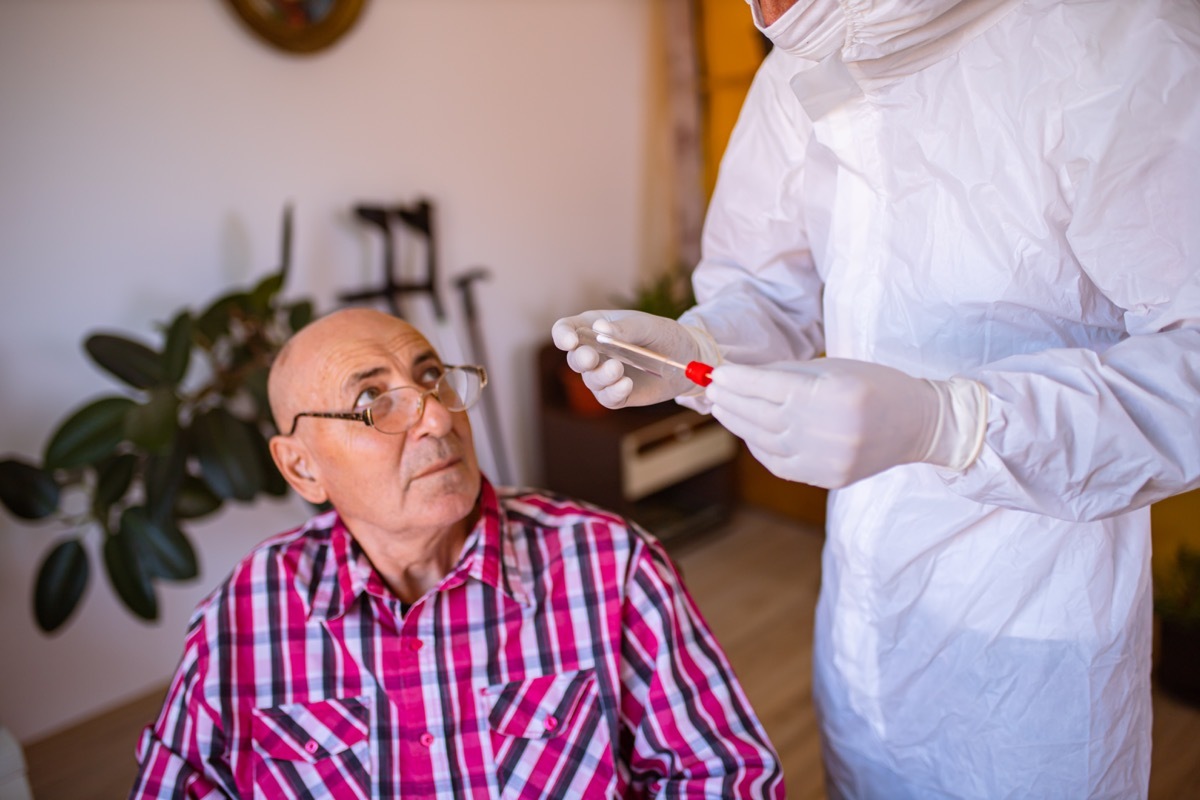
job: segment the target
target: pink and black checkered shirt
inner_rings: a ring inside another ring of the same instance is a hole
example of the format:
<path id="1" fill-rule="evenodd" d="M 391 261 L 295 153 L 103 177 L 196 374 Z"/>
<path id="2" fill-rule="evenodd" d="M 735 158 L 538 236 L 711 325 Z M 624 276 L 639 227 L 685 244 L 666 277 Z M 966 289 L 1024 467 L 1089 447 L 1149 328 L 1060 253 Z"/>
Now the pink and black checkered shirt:
<path id="1" fill-rule="evenodd" d="M 157 722 L 145 730 L 138 747 L 140 770 L 132 797 L 405 798 L 784 797 L 779 761 L 723 653 L 657 541 L 621 518 L 583 505 L 529 492 L 499 496 L 485 480 L 481 497 L 482 514 L 455 568 L 430 592 L 404 611 L 333 511 L 259 545 L 197 609 L 187 635 L 183 657 Z"/>

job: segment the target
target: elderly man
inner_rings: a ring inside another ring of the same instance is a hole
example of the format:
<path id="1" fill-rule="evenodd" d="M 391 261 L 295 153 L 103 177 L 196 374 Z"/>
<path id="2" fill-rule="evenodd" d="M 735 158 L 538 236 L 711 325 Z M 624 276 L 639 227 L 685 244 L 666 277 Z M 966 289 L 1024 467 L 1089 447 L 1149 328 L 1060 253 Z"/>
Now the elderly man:
<path id="1" fill-rule="evenodd" d="M 138 744 L 140 770 L 133 797 L 783 797 L 783 782 L 776 756 L 720 649 L 657 542 L 627 521 L 587 506 L 528 491 L 499 493 L 480 475 L 466 412 L 487 382 L 482 368 L 445 366 L 420 332 L 395 317 L 367 309 L 337 311 L 305 328 L 284 347 L 272 370 L 269 386 L 273 414 L 283 434 L 270 442 L 275 463 L 293 488 L 309 502 L 333 506 L 299 528 L 260 543 L 197 610 L 161 715 Z"/>

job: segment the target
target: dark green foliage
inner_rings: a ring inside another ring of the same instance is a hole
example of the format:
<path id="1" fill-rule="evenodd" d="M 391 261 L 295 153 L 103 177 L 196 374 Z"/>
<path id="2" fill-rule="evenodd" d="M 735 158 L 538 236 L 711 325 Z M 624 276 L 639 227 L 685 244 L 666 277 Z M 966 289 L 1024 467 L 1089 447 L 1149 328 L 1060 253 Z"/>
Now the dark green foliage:
<path id="1" fill-rule="evenodd" d="M 1178 550 L 1175 563 L 1170 573 L 1160 578 L 1155 588 L 1155 609 L 1161 617 L 1180 623 L 1200 627 L 1200 550 L 1184 545 Z"/>
<path id="2" fill-rule="evenodd" d="M 39 570 L 34 602 L 36 623 L 47 633 L 65 624 L 80 601 L 89 577 L 88 552 L 81 539 L 89 530 L 101 535 L 103 560 L 110 584 L 130 611 L 146 620 L 157 618 L 156 581 L 193 579 L 199 574 L 196 554 L 182 524 L 218 511 L 226 500 L 251 501 L 261 494 L 283 496 L 289 489 L 271 460 L 266 439 L 275 432 L 265 391 L 269 364 L 285 340 L 314 317 L 311 301 L 279 303 L 285 271 L 269 274 L 249 290 L 226 293 L 197 314 L 181 308 L 161 325 L 161 350 L 112 332 L 89 335 L 84 342 L 88 356 L 121 384 L 127 395 L 101 397 L 81 405 L 59 424 L 46 445 L 41 466 L 10 458 L 0 462 L 0 499 L 11 514 L 27 520 L 57 520 L 72 532 L 50 550 Z M 59 506 L 63 491 L 87 493 L 86 511 L 68 516 Z M 197 361 L 207 361 L 202 383 L 185 380 Z"/>
<path id="3" fill-rule="evenodd" d="M 192 338 L 193 324 L 190 312 L 184 311 L 178 314 L 168 329 L 163 356 L 163 372 L 166 379 L 170 384 L 178 384 L 184 377 L 189 366 L 192 347 Z"/>
<path id="4" fill-rule="evenodd" d="M 92 402 L 72 413 L 53 435 L 45 450 L 43 461 L 46 469 L 66 469 L 85 466 L 96 462 L 112 454 L 123 437 L 126 413 L 137 404 L 127 397 L 107 397 Z"/>
<path id="5" fill-rule="evenodd" d="M 136 540 L 128 531 L 123 528 L 105 538 L 103 546 L 103 558 L 111 585 L 128 609 L 144 620 L 156 620 L 158 615 L 157 597 L 148 571 L 138 557 Z"/>
<path id="6" fill-rule="evenodd" d="M 113 505 L 123 498 L 131 486 L 138 464 L 138 457 L 132 453 L 125 453 L 96 464 L 96 482 L 93 494 L 93 511 L 99 517 L 103 517 Z"/>
<path id="7" fill-rule="evenodd" d="M 45 632 L 53 631 L 67 619 L 79 601 L 87 584 L 90 570 L 86 552 L 78 539 L 72 538 L 61 542 L 52 549 L 41 565 L 35 587 L 34 607 L 37 623 Z"/>
<path id="8" fill-rule="evenodd" d="M 119 531 L 131 541 L 138 556 L 138 561 L 150 576 L 176 580 L 192 579 L 198 575 L 198 566 L 194 550 L 189 541 L 172 519 L 152 520 L 145 507 L 129 507 L 122 514 Z"/>
<path id="9" fill-rule="evenodd" d="M 192 434 L 195 441 L 195 454 L 199 461 L 202 477 L 215 494 L 222 499 L 251 500 L 259 492 L 262 482 L 261 471 L 253 440 L 242 422 L 222 408 L 217 407 L 198 416 L 192 423 Z"/>
<path id="10" fill-rule="evenodd" d="M 10 512 L 23 519 L 36 520 L 49 516 L 58 510 L 60 490 L 51 473 L 17 459 L 8 459 L 0 462 L 0 499 Z"/>
<path id="11" fill-rule="evenodd" d="M 695 300 L 688 271 L 681 267 L 675 270 L 667 271 L 641 285 L 632 297 L 614 299 L 615 307 L 631 309 L 672 319 L 676 319 L 685 311 L 695 305 Z"/>
<path id="12" fill-rule="evenodd" d="M 223 502 L 221 498 L 214 493 L 202 479 L 191 475 L 185 475 L 172 507 L 174 516 L 178 519 L 194 519 L 203 517 L 216 511 L 220 508 Z"/>
<path id="13" fill-rule="evenodd" d="M 95 334 L 85 339 L 85 348 L 94 361 L 101 367 L 120 380 L 135 388 L 144 389 L 164 383 L 163 359 L 161 355 L 140 343 L 120 336 L 105 334 Z"/>

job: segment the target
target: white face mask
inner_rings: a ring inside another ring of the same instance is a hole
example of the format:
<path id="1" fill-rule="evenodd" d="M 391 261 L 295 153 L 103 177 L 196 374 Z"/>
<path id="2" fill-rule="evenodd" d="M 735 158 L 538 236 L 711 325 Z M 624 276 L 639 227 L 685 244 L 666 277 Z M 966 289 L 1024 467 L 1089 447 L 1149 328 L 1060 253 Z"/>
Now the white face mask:
<path id="1" fill-rule="evenodd" d="M 798 0 L 782 16 L 769 26 L 764 26 L 760 0 L 747 0 L 751 6 L 756 27 L 771 40 L 774 46 L 792 55 L 814 61 L 820 61 L 842 47 L 845 37 L 845 18 L 838 0 Z"/>

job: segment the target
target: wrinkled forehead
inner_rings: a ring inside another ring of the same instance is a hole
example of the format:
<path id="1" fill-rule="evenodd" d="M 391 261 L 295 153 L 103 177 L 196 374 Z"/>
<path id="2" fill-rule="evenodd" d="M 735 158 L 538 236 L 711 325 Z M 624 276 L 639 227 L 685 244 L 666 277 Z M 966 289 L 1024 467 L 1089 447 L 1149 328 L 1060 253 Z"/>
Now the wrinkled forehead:
<path id="1" fill-rule="evenodd" d="M 290 360 L 298 369 L 294 381 L 290 381 L 298 394 L 306 395 L 311 401 L 332 402 L 351 400 L 365 384 L 390 386 L 413 382 L 413 371 L 428 363 L 440 363 L 436 351 L 421 333 L 405 321 L 377 312 L 345 313 L 313 323 L 312 329 L 303 331 L 305 335 Z"/>

